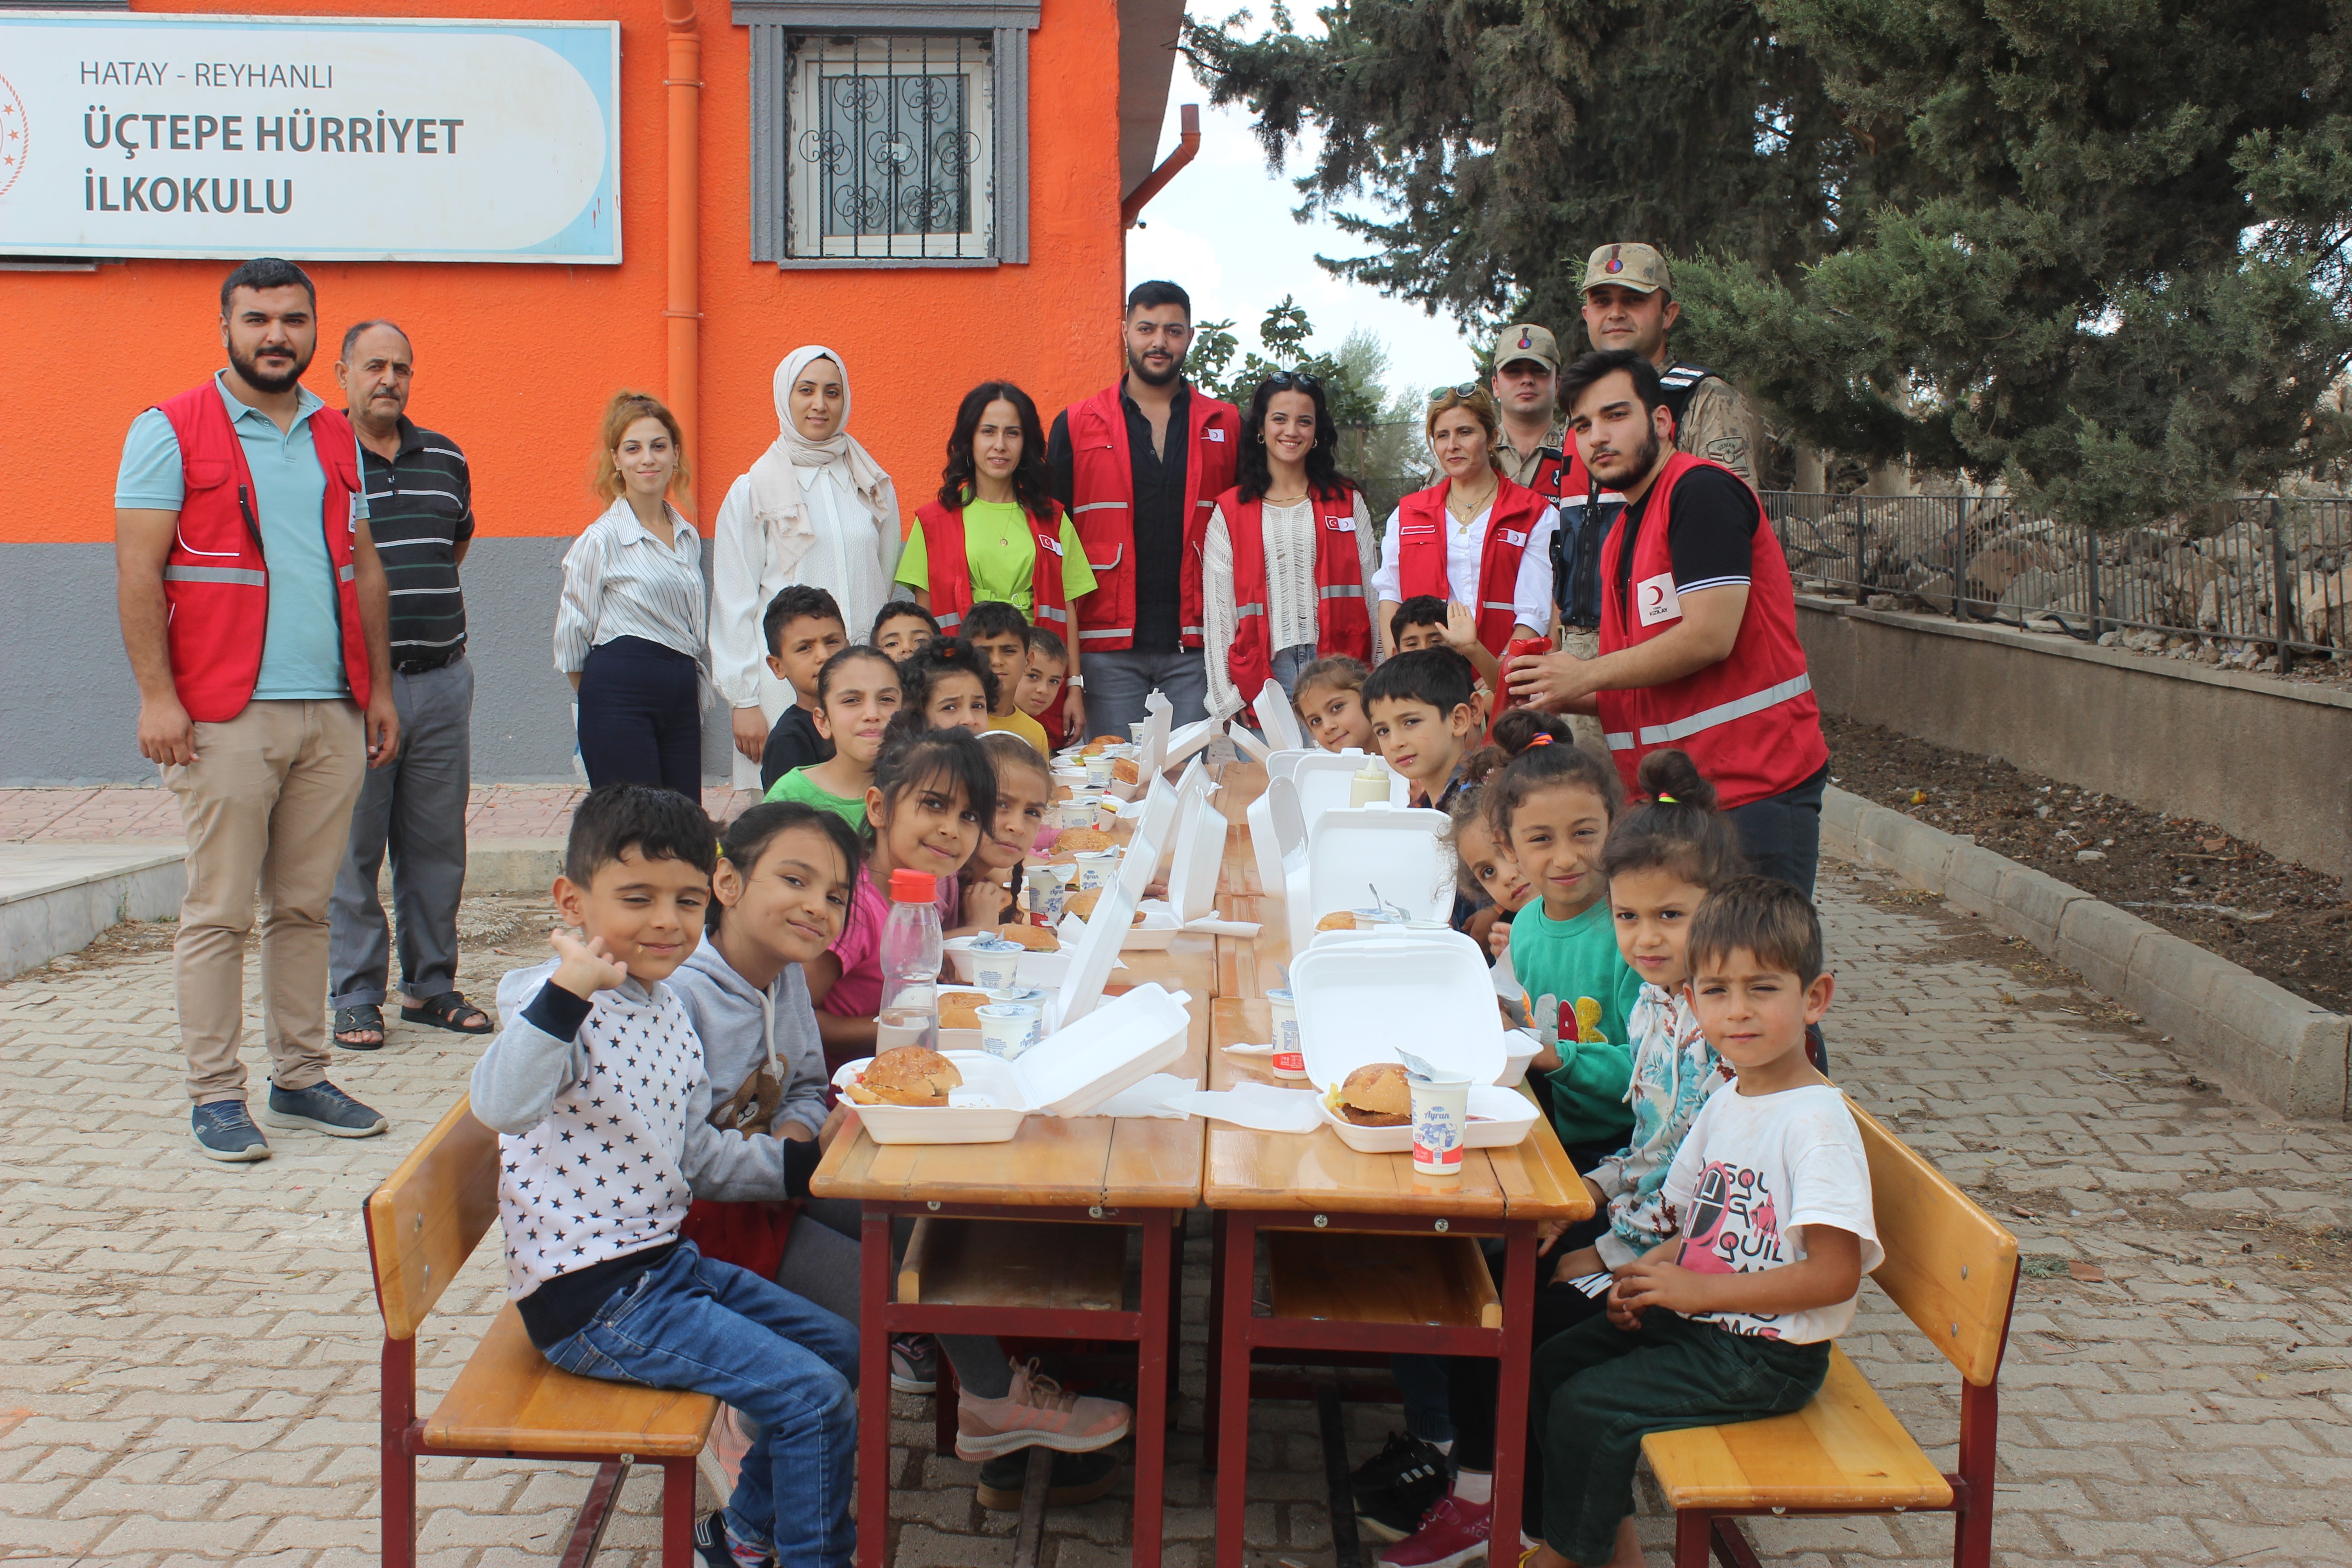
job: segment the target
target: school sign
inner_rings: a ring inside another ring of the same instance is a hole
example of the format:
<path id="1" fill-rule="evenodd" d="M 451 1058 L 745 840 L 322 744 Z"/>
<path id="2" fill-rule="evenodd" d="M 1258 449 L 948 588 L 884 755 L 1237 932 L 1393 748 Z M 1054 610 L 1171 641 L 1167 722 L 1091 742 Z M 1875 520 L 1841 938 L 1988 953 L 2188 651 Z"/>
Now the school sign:
<path id="1" fill-rule="evenodd" d="M 261 253 L 315 259 L 618 264 L 622 258 L 619 211 L 618 24 L 404 21 L 0 12 L 0 255 L 79 258 L 242 258 Z"/>

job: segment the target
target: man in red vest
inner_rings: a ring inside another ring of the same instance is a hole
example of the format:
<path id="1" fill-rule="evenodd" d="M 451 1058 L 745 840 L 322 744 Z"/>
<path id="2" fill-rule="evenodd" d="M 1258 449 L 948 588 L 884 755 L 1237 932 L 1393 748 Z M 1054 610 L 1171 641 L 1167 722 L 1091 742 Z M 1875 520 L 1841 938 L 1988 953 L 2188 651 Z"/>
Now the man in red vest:
<path id="1" fill-rule="evenodd" d="M 306 273 L 287 261 L 267 257 L 240 265 L 222 285 L 220 327 L 229 367 L 139 416 L 126 439 L 116 491 L 119 615 L 140 698 L 138 745 L 178 798 L 187 841 L 187 889 L 174 947 L 174 977 L 195 1144 L 208 1158 L 241 1163 L 267 1158 L 270 1148 L 246 1109 L 246 1071 L 240 1060 L 244 945 L 261 894 L 265 1037 L 274 1062 L 264 1121 L 344 1138 L 381 1135 L 387 1121 L 328 1082 L 325 1016 L 331 897 L 365 769 L 393 761 L 400 735 L 390 676 L 387 584 L 369 535 L 355 435 L 347 418 L 299 384 L 317 345 L 315 291 Z"/>
<path id="2" fill-rule="evenodd" d="M 1188 385 L 1181 372 L 1192 336 L 1189 295 L 1172 281 L 1147 281 L 1129 292 L 1122 331 L 1129 372 L 1121 381 L 1057 416 L 1047 441 L 1047 461 L 1054 493 L 1070 512 L 1097 583 L 1076 601 L 1072 629 L 1085 673 L 1085 690 L 1074 670 L 1066 690 L 1071 730 L 1126 736 L 1155 688 L 1165 693 L 1178 726 L 1207 716 L 1202 550 L 1215 498 L 1234 483 L 1240 411 Z"/>
<path id="3" fill-rule="evenodd" d="M 1754 490 L 1725 465 L 1673 449 L 1673 421 L 1655 365 L 1637 351 L 1588 353 L 1561 374 L 1560 398 L 1584 463 L 1600 483 L 1625 496 L 1624 510 L 1601 552 L 1599 657 L 1587 660 L 1568 653 L 1520 659 L 1507 674 L 1514 694 L 1552 711 L 1598 712 L 1612 755 L 1630 788 L 1642 755 L 1665 746 L 1684 749 L 1717 788 L 1754 868 L 1812 892 L 1828 755 L 1795 622 L 1793 587 L 1782 552 Z"/>

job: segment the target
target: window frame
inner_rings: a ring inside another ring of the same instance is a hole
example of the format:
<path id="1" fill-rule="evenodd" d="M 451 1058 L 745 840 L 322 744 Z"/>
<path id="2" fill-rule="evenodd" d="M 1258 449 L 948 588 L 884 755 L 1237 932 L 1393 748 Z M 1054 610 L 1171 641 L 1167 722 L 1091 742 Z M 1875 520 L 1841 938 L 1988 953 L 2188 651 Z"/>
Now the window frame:
<path id="1" fill-rule="evenodd" d="M 732 20 L 751 33 L 751 258 L 785 268 L 990 268 L 1029 261 L 1028 36 L 1038 25 L 1039 5 L 982 0 L 734 0 Z M 985 128 L 985 157 L 992 189 L 973 192 L 977 216 L 984 195 L 993 241 L 976 255 L 795 255 L 791 230 L 793 170 L 788 136 L 793 133 L 794 40 L 812 36 L 877 42 L 978 38 L 986 49 L 991 124 Z"/>

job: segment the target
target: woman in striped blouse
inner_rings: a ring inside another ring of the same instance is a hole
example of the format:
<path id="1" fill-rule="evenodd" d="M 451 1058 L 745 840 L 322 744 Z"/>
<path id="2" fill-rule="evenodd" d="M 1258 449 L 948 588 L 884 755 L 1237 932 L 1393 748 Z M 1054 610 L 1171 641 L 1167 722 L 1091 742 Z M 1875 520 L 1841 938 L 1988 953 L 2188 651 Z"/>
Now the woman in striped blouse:
<path id="1" fill-rule="evenodd" d="M 669 409 L 649 395 L 625 390 L 615 394 L 605 413 L 593 487 L 612 503 L 564 555 L 562 596 L 554 630 L 554 661 L 578 692 L 577 728 L 580 751 L 592 787 L 617 782 L 640 783 L 700 798 L 700 695 L 704 668 L 705 596 L 698 535 L 667 499 L 687 478 L 680 427 Z"/>

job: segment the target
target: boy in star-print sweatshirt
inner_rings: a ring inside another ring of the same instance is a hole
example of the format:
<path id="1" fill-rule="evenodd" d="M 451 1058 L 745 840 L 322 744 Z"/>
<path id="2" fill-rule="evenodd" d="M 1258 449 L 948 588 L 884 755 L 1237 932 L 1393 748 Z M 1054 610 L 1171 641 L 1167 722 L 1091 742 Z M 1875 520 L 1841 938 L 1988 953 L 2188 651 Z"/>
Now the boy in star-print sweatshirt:
<path id="1" fill-rule="evenodd" d="M 664 983 L 700 941 L 717 837 L 700 805 L 671 792 L 626 784 L 593 790 L 576 812 L 554 903 L 576 934 L 554 934 L 555 960 L 506 975 L 498 991 L 503 1027 L 475 1067 L 470 1097 L 474 1115 L 501 1133 L 499 1197 L 510 1294 L 529 1335 L 551 1365 L 583 1375 L 710 1394 L 744 1412 L 759 1429 L 725 1512 L 697 1521 L 696 1541 L 706 1563 L 760 1568 L 777 1563 L 846 1567 L 855 1547 L 849 1506 L 856 1447 L 856 1330 L 849 1322 L 749 1270 L 705 1258 L 678 1232 L 692 1194 L 685 1170 L 696 1095 L 706 1079 L 703 1047 L 683 1006 Z M 823 1144 L 782 1141 L 787 1187 L 804 1193 Z"/>

